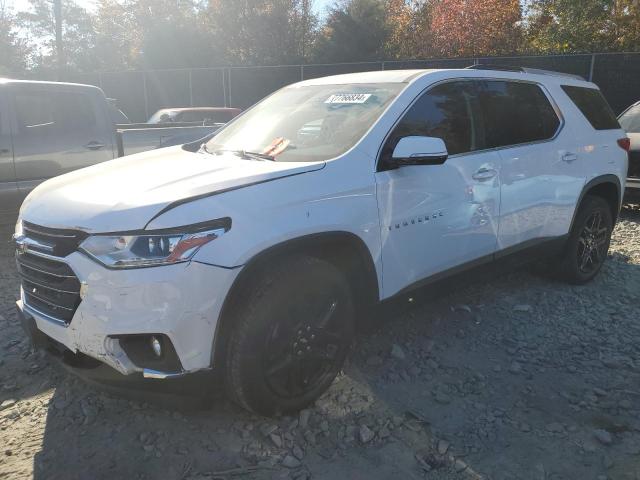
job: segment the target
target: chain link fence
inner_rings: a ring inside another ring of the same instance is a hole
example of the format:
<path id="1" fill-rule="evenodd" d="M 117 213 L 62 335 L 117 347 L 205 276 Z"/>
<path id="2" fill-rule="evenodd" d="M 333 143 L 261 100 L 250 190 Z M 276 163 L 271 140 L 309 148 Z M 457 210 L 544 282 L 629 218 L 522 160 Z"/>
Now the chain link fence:
<path id="1" fill-rule="evenodd" d="M 460 68 L 479 63 L 528 67 L 551 70 L 579 75 L 598 84 L 615 111 L 619 113 L 630 104 L 640 99 L 640 53 L 589 54 L 438 59 L 305 65 L 230 67 L 79 74 L 68 77 L 68 81 L 91 84 L 101 87 L 107 96 L 117 99 L 119 107 L 135 122 L 144 122 L 158 109 L 166 107 L 201 106 L 221 106 L 246 108 L 280 87 L 302 80 L 337 74 L 378 70 L 440 68 Z"/>

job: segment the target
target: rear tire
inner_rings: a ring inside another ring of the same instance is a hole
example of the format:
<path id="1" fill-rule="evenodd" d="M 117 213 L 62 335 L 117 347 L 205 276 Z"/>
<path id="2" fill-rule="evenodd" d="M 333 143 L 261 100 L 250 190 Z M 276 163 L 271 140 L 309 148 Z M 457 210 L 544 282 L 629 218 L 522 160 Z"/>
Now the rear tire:
<path id="1" fill-rule="evenodd" d="M 564 254 L 559 267 L 559 273 L 561 278 L 570 283 L 578 285 L 591 281 L 599 272 L 607 256 L 613 228 L 613 220 L 609 204 L 601 197 L 586 195 L 581 204 L 568 239 Z"/>
<path id="2" fill-rule="evenodd" d="M 280 262 L 258 276 L 247 293 L 246 301 L 233 312 L 235 325 L 229 339 L 226 362 L 226 385 L 228 394 L 236 403 L 253 412 L 268 416 L 300 410 L 315 401 L 331 384 L 341 369 L 353 338 L 355 329 L 355 307 L 350 287 L 341 272 L 329 263 L 312 257 L 296 256 Z"/>

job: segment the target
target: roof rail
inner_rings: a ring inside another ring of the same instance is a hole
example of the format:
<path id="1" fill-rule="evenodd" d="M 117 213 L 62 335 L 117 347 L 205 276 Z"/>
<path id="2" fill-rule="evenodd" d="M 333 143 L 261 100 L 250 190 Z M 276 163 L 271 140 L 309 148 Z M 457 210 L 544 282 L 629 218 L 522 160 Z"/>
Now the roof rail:
<path id="1" fill-rule="evenodd" d="M 492 64 L 476 64 L 466 67 L 466 69 L 483 70 L 509 71 L 514 72 L 524 72 L 524 68 L 517 66 L 502 65 Z"/>
<path id="2" fill-rule="evenodd" d="M 466 69 L 483 70 L 505 71 L 544 75 L 561 76 L 585 81 L 585 78 L 579 75 L 541 69 L 517 66 L 500 65 L 492 64 L 476 64 L 466 67 Z"/>

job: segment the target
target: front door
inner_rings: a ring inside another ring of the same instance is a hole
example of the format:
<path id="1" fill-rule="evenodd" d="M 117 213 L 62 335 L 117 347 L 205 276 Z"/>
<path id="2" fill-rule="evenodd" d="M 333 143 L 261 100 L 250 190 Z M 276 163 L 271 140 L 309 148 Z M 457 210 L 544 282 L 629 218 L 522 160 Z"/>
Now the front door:
<path id="1" fill-rule="evenodd" d="M 99 97 L 88 90 L 80 89 L 69 90 L 58 86 L 23 84 L 25 85 L 12 85 L 10 90 L 15 114 L 15 124 L 13 140 L 16 175 L 19 189 L 24 196 L 39 183 L 49 178 L 81 168 L 112 159 L 113 155 L 111 138 L 113 126 L 107 123 L 107 116 L 99 102 Z"/>
<path id="2" fill-rule="evenodd" d="M 4 89 L 0 89 L 0 225 L 11 222 L 16 217 L 20 204 L 19 197 L 15 175 L 15 170 L 13 160 L 13 151 L 10 124 L 10 114 L 5 96 Z"/>
<path id="3" fill-rule="evenodd" d="M 496 151 L 482 151 L 484 135 L 473 82 L 463 80 L 440 84 L 423 93 L 394 128 L 383 147 L 376 174 L 377 196 L 381 228 L 384 297 L 387 297 L 420 280 L 461 265 L 475 261 L 490 260 L 496 248 L 500 200 L 500 157 Z M 413 135 L 437 137 L 444 139 L 449 155 L 448 159 L 441 165 L 419 165 L 390 168 L 387 163 L 395 146 L 400 138 Z"/>

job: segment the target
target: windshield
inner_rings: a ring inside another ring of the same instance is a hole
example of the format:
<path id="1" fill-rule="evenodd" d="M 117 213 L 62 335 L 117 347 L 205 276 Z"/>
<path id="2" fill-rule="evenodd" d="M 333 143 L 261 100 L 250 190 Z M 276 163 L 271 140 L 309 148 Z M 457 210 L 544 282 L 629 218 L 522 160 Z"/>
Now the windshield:
<path id="1" fill-rule="evenodd" d="M 620 124 L 625 131 L 629 133 L 640 133 L 640 103 L 630 108 L 618 119 Z"/>
<path id="2" fill-rule="evenodd" d="M 407 84 L 401 83 L 387 84 L 356 84 L 293 86 L 285 88 L 268 97 L 221 131 L 206 144 L 206 151 L 213 153 L 224 151 L 237 151 L 252 152 L 267 155 L 278 161 L 301 162 L 321 161 L 335 158 L 353 147 L 379 117 L 387 106 Z"/>

